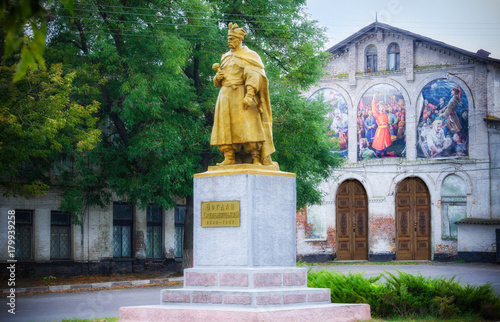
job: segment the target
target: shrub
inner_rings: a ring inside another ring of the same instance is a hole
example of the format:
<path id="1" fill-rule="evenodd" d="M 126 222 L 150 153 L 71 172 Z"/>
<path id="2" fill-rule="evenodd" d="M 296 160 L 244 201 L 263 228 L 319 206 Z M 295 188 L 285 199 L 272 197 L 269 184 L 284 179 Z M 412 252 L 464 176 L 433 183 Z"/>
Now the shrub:
<path id="1" fill-rule="evenodd" d="M 361 273 L 350 273 L 346 275 L 336 271 L 324 270 L 314 272 L 310 269 L 308 275 L 308 287 L 327 288 L 331 289 L 331 299 L 333 303 L 369 303 L 373 315 L 377 317 L 391 318 L 398 317 L 419 317 L 434 316 L 440 318 L 447 318 L 465 315 L 479 315 L 485 319 L 500 319 L 500 298 L 495 293 L 490 284 L 479 286 L 474 286 L 466 284 L 462 285 L 454 279 L 424 277 L 420 274 L 414 275 L 398 271 L 398 275 L 386 271 L 378 276 L 374 277 L 366 277 Z"/>

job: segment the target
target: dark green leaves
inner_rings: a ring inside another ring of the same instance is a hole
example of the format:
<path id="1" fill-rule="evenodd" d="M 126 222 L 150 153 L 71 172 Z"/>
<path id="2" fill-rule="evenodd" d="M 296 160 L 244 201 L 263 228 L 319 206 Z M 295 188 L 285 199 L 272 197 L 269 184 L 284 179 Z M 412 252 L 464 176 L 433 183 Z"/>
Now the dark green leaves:
<path id="1" fill-rule="evenodd" d="M 45 17 L 46 11 L 40 0 L 24 0 L 20 1 L 2 0 L 0 3 L 0 21 L 4 37 L 4 48 L 3 59 L 4 61 L 16 51 L 20 48 L 20 58 L 13 80 L 18 81 L 24 76 L 29 68 L 45 67 L 45 62 L 43 57 L 45 46 L 45 37 L 47 29 Z M 71 13 L 73 8 L 73 0 L 59 0 Z"/>

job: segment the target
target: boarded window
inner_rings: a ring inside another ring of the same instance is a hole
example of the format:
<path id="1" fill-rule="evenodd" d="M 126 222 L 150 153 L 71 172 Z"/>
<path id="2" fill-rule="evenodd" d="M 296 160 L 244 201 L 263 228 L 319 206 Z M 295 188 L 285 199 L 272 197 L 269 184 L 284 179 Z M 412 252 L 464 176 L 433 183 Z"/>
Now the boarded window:
<path id="1" fill-rule="evenodd" d="M 457 239 L 458 235 L 458 228 L 455 222 L 467 217 L 466 210 L 466 202 L 465 183 L 461 177 L 454 175 L 450 175 L 443 180 L 442 194 L 441 198 L 442 202 L 442 238 Z"/>

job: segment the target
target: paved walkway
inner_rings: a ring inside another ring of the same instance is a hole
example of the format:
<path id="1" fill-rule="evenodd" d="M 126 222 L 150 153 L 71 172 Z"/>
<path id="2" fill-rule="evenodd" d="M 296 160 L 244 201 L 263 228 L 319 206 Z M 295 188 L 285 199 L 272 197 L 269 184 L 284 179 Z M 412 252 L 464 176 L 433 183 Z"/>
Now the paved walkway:
<path id="1" fill-rule="evenodd" d="M 183 277 L 173 277 L 171 278 L 148 279 L 142 280 L 138 280 L 120 281 L 97 283 L 81 284 L 65 285 L 45 286 L 41 286 L 20 288 L 16 288 L 16 293 L 39 292 L 52 292 L 64 290 L 80 290 L 85 291 L 93 289 L 111 288 L 115 287 L 124 286 L 138 286 L 150 284 L 156 284 L 163 283 L 176 282 L 183 281 Z M 10 289 L 3 289 L 3 293 L 10 293 Z"/>
<path id="2" fill-rule="evenodd" d="M 407 264 L 396 264 L 393 262 L 387 264 L 351 263 L 334 262 L 327 265 L 321 264 L 310 266 L 313 271 L 325 269 L 338 271 L 346 274 L 350 272 L 361 272 L 367 276 L 376 276 L 386 271 L 396 274 L 398 270 L 412 274 L 420 274 L 427 277 L 440 277 L 455 278 L 456 281 L 473 285 L 482 285 L 490 282 L 499 296 L 500 294 L 500 265 L 496 264 L 482 263 L 456 263 L 426 262 L 415 264 L 414 262 Z M 44 286 L 20 288 L 16 289 L 16 293 L 32 292 L 36 291 L 43 292 L 53 292 L 63 290 L 87 290 L 92 289 L 111 288 L 119 286 L 129 286 L 183 281 L 183 277 L 167 278 L 112 282 L 68 285 Z M 4 289 L 2 293 L 9 293 L 10 289 Z"/>

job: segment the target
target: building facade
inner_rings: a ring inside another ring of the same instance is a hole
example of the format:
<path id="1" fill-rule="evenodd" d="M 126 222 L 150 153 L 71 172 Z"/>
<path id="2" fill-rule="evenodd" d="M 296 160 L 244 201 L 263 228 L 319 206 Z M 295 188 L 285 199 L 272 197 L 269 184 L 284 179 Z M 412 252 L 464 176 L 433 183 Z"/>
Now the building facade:
<path id="1" fill-rule="evenodd" d="M 0 260 L 5 263 L 10 259 L 17 259 L 16 270 L 24 276 L 32 275 L 41 276 L 60 275 L 84 275 L 139 272 L 167 269 L 173 271 L 179 270 L 182 257 L 184 222 L 186 209 L 184 200 L 179 198 L 177 207 L 167 210 L 151 204 L 145 210 L 117 200 L 102 208 L 88 208 L 81 218 L 81 225 L 72 223 L 70 215 L 59 211 L 60 203 L 62 199 L 61 194 L 56 191 L 51 191 L 46 195 L 30 199 L 0 197 L 0 213 L 2 213 L 0 225 Z M 9 249 L 9 233 L 15 230 L 15 244 Z M 15 224 L 7 215 L 15 212 Z"/>
<path id="2" fill-rule="evenodd" d="M 500 226 L 499 196 L 499 176 L 500 60 L 487 57 L 489 53 L 483 50 L 473 53 L 385 24 L 375 22 L 329 49 L 331 55 L 326 66 L 327 74 L 316 87 L 305 93 L 310 99 L 323 99 L 330 104 L 329 121 L 330 135 L 339 139 L 339 153 L 346 159 L 344 165 L 323 186 L 325 197 L 322 204 L 309 207 L 297 214 L 298 232 L 297 246 L 298 257 L 306 259 L 373 260 L 443 260 L 496 261 L 496 231 Z"/>

